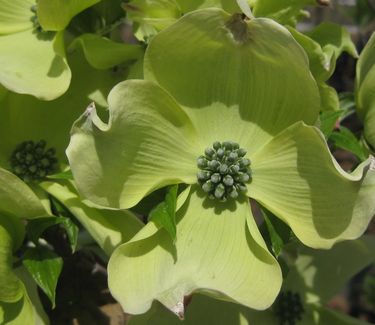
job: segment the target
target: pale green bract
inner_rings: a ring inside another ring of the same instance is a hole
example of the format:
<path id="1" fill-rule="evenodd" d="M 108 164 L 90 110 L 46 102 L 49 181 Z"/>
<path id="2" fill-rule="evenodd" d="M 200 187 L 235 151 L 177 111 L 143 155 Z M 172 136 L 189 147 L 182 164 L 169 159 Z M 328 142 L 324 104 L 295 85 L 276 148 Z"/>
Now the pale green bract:
<path id="1" fill-rule="evenodd" d="M 99 2 L 101 0 L 38 0 L 38 6 L 37 10 L 38 18 L 40 24 L 43 29 L 47 31 L 59 31 L 65 29 L 73 17 L 85 9 Z"/>
<path id="2" fill-rule="evenodd" d="M 97 115 L 93 105 L 74 124 L 67 154 L 78 189 L 84 196 L 99 205 L 120 209 L 131 208 L 152 191 L 167 185 L 183 183 L 192 185 L 185 200 L 180 199 L 176 215 L 176 241 L 174 246 L 165 230 L 150 221 L 132 240 L 115 249 L 109 263 L 109 288 L 128 314 L 146 313 L 155 298 L 182 318 L 184 295 L 199 292 L 257 309 L 264 309 L 272 304 L 281 286 L 281 272 L 277 262 L 268 250 L 251 213 L 249 201 L 245 196 L 224 203 L 209 200 L 197 184 L 197 158 L 216 141 L 234 141 L 247 151 L 247 157 L 251 160 L 252 181 L 247 184 L 247 196 L 254 199 L 288 224 L 303 243 L 314 248 L 330 248 L 335 242 L 361 236 L 374 212 L 375 206 L 371 199 L 375 184 L 374 166 L 371 158 L 359 166 L 352 175 L 345 173 L 334 160 L 320 131 L 313 126 L 318 116 L 320 101 L 318 88 L 310 72 L 306 54 L 285 28 L 269 19 L 242 20 L 241 15 L 232 16 L 218 8 L 191 12 L 153 38 L 144 58 L 144 80 L 131 80 L 118 84 L 108 96 L 109 120 L 106 124 Z"/>
<path id="3" fill-rule="evenodd" d="M 293 36 L 305 50 L 308 56 L 309 60 L 310 69 L 317 82 L 319 88 L 321 99 L 321 111 L 338 110 L 339 108 L 339 100 L 338 95 L 335 89 L 327 84 L 327 80 L 331 77 L 335 70 L 337 60 L 343 52 L 346 52 L 355 58 L 359 57 L 358 56 L 355 46 L 348 31 L 342 26 L 332 23 L 322 23 L 309 32 L 304 34 L 291 27 L 287 27 Z"/>
<path id="4" fill-rule="evenodd" d="M 356 107 L 359 117 L 364 121 L 364 136 L 370 146 L 371 146 L 370 150 L 375 153 L 375 79 L 375 34 L 373 34 L 363 50 L 357 63 L 356 76 L 356 101 L 357 107 Z"/>
<path id="5" fill-rule="evenodd" d="M 29 94 L 34 96 L 43 100 L 52 100 L 62 95 L 69 87 L 71 76 L 71 72 L 67 63 L 65 55 L 63 33 L 50 33 L 42 32 L 32 21 L 36 14 L 31 9 L 37 3 L 32 0 L 16 0 L 14 1 L 0 0 L 0 84 L 13 91 L 22 94 Z"/>

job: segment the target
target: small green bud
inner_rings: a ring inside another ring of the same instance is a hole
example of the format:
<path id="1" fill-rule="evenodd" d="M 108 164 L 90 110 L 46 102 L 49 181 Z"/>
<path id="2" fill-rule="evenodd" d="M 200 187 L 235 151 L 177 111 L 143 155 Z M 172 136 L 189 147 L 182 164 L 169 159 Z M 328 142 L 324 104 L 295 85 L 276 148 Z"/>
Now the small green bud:
<path id="1" fill-rule="evenodd" d="M 221 147 L 221 143 L 217 141 L 213 143 L 213 147 L 215 150 L 219 150 Z"/>
<path id="2" fill-rule="evenodd" d="M 241 148 L 240 147 L 237 151 L 238 156 L 240 157 L 244 157 L 246 155 L 247 151 L 245 149 Z"/>
<path id="3" fill-rule="evenodd" d="M 238 156 L 236 152 L 231 152 L 228 157 L 228 161 L 233 162 L 237 160 Z"/>
<path id="4" fill-rule="evenodd" d="M 209 180 L 210 181 L 205 182 L 202 186 L 203 191 L 207 193 L 211 192 L 214 188 L 214 184 Z"/>
<path id="5" fill-rule="evenodd" d="M 207 157 L 211 157 L 215 154 L 215 150 L 212 148 L 206 148 L 205 150 L 205 154 Z"/>
<path id="6" fill-rule="evenodd" d="M 206 158 L 202 156 L 201 156 L 197 159 L 197 163 L 198 167 L 202 169 L 207 167 L 207 162 L 208 162 Z"/>
<path id="7" fill-rule="evenodd" d="M 240 183 L 236 183 L 235 186 L 238 192 L 242 192 L 243 193 L 247 192 L 247 188 L 245 184 Z"/>
<path id="8" fill-rule="evenodd" d="M 211 175 L 211 181 L 216 184 L 220 182 L 221 180 L 221 175 L 219 173 L 215 173 Z"/>
<path id="9" fill-rule="evenodd" d="M 216 171 L 220 166 L 220 162 L 216 160 L 211 160 L 213 161 L 209 161 L 208 164 L 208 168 L 212 170 L 212 171 Z"/>
<path id="10" fill-rule="evenodd" d="M 43 140 L 36 143 L 32 141 L 26 141 L 18 145 L 11 155 L 10 160 L 12 171 L 18 176 L 26 182 L 41 179 L 47 175 L 55 172 L 57 165 L 57 160 L 55 156 L 55 151 L 52 147 L 45 151 L 46 144 Z"/>
<path id="11" fill-rule="evenodd" d="M 55 150 L 56 149 L 51 148 L 46 151 L 46 155 L 49 157 L 54 157 L 56 153 Z"/>
<path id="12" fill-rule="evenodd" d="M 202 170 L 198 172 L 197 176 L 199 181 L 204 181 L 208 180 L 211 176 L 211 172 L 203 170 Z"/>
<path id="13" fill-rule="evenodd" d="M 227 141 L 225 142 L 223 142 L 223 147 L 226 149 L 224 150 L 231 151 L 232 149 L 232 143 Z"/>
<path id="14" fill-rule="evenodd" d="M 251 163 L 249 159 L 245 158 L 241 158 L 239 161 L 239 164 L 241 168 L 249 166 Z"/>
<path id="15" fill-rule="evenodd" d="M 225 153 L 225 151 L 221 148 L 217 150 L 217 157 L 220 159 L 224 157 Z"/>
<path id="16" fill-rule="evenodd" d="M 40 160 L 41 165 L 44 167 L 48 167 L 50 163 L 48 159 L 44 158 Z"/>
<path id="17" fill-rule="evenodd" d="M 31 162 L 34 160 L 33 155 L 29 153 L 27 154 L 26 154 L 25 158 L 26 162 L 30 163 Z"/>
<path id="18" fill-rule="evenodd" d="M 236 177 L 235 176 L 236 181 L 241 183 L 245 183 L 249 181 L 250 177 L 248 174 L 241 172 L 240 171 Z"/>
<path id="19" fill-rule="evenodd" d="M 225 192 L 225 188 L 223 184 L 218 184 L 216 188 L 214 194 L 217 199 L 221 199 L 223 196 Z"/>
<path id="20" fill-rule="evenodd" d="M 220 175 L 221 174 L 226 174 L 228 171 L 228 166 L 225 164 L 221 164 L 219 168 Z"/>
<path id="21" fill-rule="evenodd" d="M 229 168 L 229 172 L 233 175 L 238 173 L 240 169 L 240 167 L 236 164 L 234 165 L 233 165 Z"/>
<path id="22" fill-rule="evenodd" d="M 234 183 L 234 181 L 232 177 L 233 176 L 227 175 L 223 177 L 223 183 L 227 186 L 232 186 Z"/>
<path id="23" fill-rule="evenodd" d="M 238 193 L 236 189 L 234 188 L 236 187 L 231 187 L 233 188 L 229 191 L 229 195 L 232 199 L 236 199 L 238 197 Z"/>
<path id="24" fill-rule="evenodd" d="M 235 142 L 231 142 L 232 146 L 232 150 L 238 150 L 239 148 L 239 144 Z"/>

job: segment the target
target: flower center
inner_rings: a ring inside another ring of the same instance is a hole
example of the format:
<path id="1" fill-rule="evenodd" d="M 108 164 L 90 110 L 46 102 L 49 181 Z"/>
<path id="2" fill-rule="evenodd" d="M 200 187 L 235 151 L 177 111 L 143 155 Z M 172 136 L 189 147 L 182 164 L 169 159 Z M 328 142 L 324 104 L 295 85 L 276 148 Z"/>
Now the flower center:
<path id="1" fill-rule="evenodd" d="M 26 141 L 19 144 L 13 152 L 10 159 L 12 171 L 19 177 L 26 182 L 43 179 L 46 176 L 55 172 L 57 168 L 57 159 L 55 156 L 55 149 L 51 148 L 46 149 L 46 142 L 42 140 L 36 143 L 32 141 Z"/>
<path id="2" fill-rule="evenodd" d="M 245 184 L 251 180 L 250 160 L 244 157 L 248 153 L 235 142 L 225 141 L 227 142 L 216 142 L 210 147 L 205 150 L 205 154 L 201 156 L 197 159 L 197 165 L 200 170 L 197 174 L 198 182 L 202 187 L 203 191 L 207 193 L 209 198 L 219 200 L 223 202 L 230 198 L 234 199 L 238 197 L 239 194 L 247 191 L 247 188 Z"/>
<path id="3" fill-rule="evenodd" d="M 276 302 L 275 307 L 275 313 L 278 317 L 280 321 L 280 325 L 293 325 L 297 324 L 297 321 L 302 319 L 302 316 L 304 312 L 304 308 L 299 293 L 294 293 L 290 291 L 285 292 L 281 292 Z"/>

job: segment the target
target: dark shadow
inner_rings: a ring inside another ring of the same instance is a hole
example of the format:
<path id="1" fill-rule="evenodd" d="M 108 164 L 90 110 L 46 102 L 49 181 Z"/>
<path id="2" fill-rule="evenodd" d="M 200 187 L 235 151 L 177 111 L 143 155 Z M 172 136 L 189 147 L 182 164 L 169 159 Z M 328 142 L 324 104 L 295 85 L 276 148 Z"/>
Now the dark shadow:
<path id="1" fill-rule="evenodd" d="M 122 251 L 127 257 L 138 257 L 147 254 L 158 246 L 159 246 L 165 251 L 170 253 L 173 258 L 175 263 L 177 262 L 177 252 L 176 248 L 173 244 L 172 240 L 166 230 L 160 229 L 151 236 L 144 239 L 132 242 L 126 245 L 126 248 L 123 248 Z"/>
<path id="2" fill-rule="evenodd" d="M 244 228 L 245 235 L 248 247 L 257 259 L 260 260 L 265 263 L 271 265 L 277 263 L 273 258 L 271 253 L 265 248 L 264 248 L 257 243 L 251 235 L 249 229 L 247 228 L 251 225 L 248 226 L 246 221 Z M 252 214 L 248 217 L 253 218 Z"/>
<path id="3" fill-rule="evenodd" d="M 362 185 L 364 177 L 360 181 L 355 181 L 348 180 L 341 176 L 334 166 L 325 144 L 320 139 L 321 150 L 326 152 L 324 159 L 311 155 L 309 146 L 299 141 L 294 143 L 297 148 L 297 168 L 299 176 L 305 180 L 309 188 L 308 190 L 311 194 L 312 219 L 316 230 L 320 236 L 326 239 L 332 239 L 343 233 L 351 223 L 353 216 L 353 210 L 358 200 L 359 189 Z M 336 176 L 325 179 L 323 185 L 321 179 L 312 176 L 309 170 L 312 166 L 319 172 L 320 169 L 323 174 L 330 168 L 332 174 Z M 333 183 L 341 183 L 340 190 L 333 194 L 330 185 Z M 336 217 L 333 223 L 331 217 Z M 305 159 L 310 156 L 309 160 Z"/>
<path id="4" fill-rule="evenodd" d="M 15 319 L 20 313 L 23 308 L 24 302 L 24 298 L 23 296 L 20 300 L 14 303 L 8 303 L 0 302 L 0 306 L 4 312 L 4 317 L 3 322 L 4 320 L 4 324 L 7 324 Z"/>
<path id="5" fill-rule="evenodd" d="M 51 65 L 47 74 L 48 77 L 56 78 L 60 76 L 64 71 L 66 69 L 66 65 L 62 57 L 56 55 L 53 59 Z"/>
<path id="6" fill-rule="evenodd" d="M 34 30 L 32 32 L 36 37 L 38 40 L 45 41 L 52 41 L 54 38 L 56 34 L 56 32 L 48 31 L 43 31 L 39 28 L 34 28 Z"/>

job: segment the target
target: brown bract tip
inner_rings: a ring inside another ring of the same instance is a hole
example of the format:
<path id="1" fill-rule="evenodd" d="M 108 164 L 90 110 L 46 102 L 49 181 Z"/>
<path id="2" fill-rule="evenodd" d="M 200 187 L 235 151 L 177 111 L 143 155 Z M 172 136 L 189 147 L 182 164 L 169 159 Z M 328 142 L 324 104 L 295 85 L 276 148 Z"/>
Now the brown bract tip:
<path id="1" fill-rule="evenodd" d="M 230 31 L 233 38 L 236 42 L 240 43 L 244 43 L 250 39 L 250 35 L 248 27 L 246 20 L 248 20 L 248 19 L 244 14 L 238 13 L 234 13 L 231 17 L 225 24 L 226 28 Z"/>

